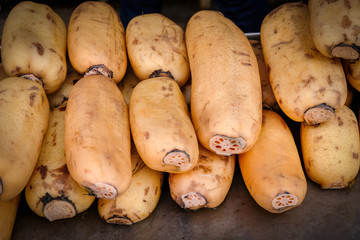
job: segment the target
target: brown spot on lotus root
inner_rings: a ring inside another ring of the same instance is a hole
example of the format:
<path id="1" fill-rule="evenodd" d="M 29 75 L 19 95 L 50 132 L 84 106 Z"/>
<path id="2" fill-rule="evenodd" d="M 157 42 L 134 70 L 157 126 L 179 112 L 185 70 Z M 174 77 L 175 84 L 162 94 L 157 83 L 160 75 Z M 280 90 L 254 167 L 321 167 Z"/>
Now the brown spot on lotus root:
<path id="1" fill-rule="evenodd" d="M 330 74 L 329 74 L 327 79 L 329 86 L 332 86 L 333 82 Z"/>
<path id="2" fill-rule="evenodd" d="M 303 82 L 305 87 L 306 87 L 311 83 L 315 81 L 315 80 L 314 76 L 310 75 L 308 79 L 302 80 L 302 82 Z"/>
<path id="3" fill-rule="evenodd" d="M 144 190 L 144 195 L 146 196 L 148 194 L 150 187 L 148 185 Z"/>
<path id="4" fill-rule="evenodd" d="M 55 23 L 53 16 L 49 13 L 47 13 L 46 18 L 53 23 Z"/>
<path id="5" fill-rule="evenodd" d="M 294 40 L 294 38 L 288 41 L 281 41 L 271 46 L 271 48 L 277 47 L 283 45 L 291 44 Z"/>
<path id="6" fill-rule="evenodd" d="M 31 107 L 33 107 L 35 99 L 36 99 L 37 93 L 34 92 L 29 95 L 30 101 L 30 103 L 29 103 Z"/>
<path id="7" fill-rule="evenodd" d="M 42 56 L 44 54 L 44 50 L 43 46 L 39 43 L 33 43 L 33 44 L 36 48 L 39 55 Z"/>
<path id="8" fill-rule="evenodd" d="M 137 45 L 139 42 L 140 41 L 136 38 L 135 38 L 132 43 L 133 45 Z"/>
<path id="9" fill-rule="evenodd" d="M 46 178 L 48 171 L 48 170 L 47 166 L 42 165 L 37 168 L 37 169 L 39 172 L 42 180 Z"/>
<path id="10" fill-rule="evenodd" d="M 359 157 L 359 153 L 357 153 L 353 152 L 353 157 L 354 159 L 358 159 Z"/>
<path id="11" fill-rule="evenodd" d="M 248 66 L 252 66 L 252 64 L 250 63 L 242 62 L 241 65 Z"/>
<path id="12" fill-rule="evenodd" d="M 326 2 L 328 4 L 334 3 L 338 1 L 339 0 L 325 0 L 325 1 L 320 3 L 320 6 L 324 6 L 322 5 Z"/>
<path id="13" fill-rule="evenodd" d="M 144 137 L 147 141 L 149 138 L 149 132 L 147 130 L 144 134 Z"/>
<path id="14" fill-rule="evenodd" d="M 204 174 L 207 174 L 212 172 L 212 167 L 210 166 L 206 166 L 198 164 L 196 167 L 196 169 L 201 169 Z"/>
<path id="15" fill-rule="evenodd" d="M 360 26 L 356 25 L 355 24 L 352 28 L 353 31 L 352 34 L 355 38 L 356 37 L 360 34 Z"/>
<path id="16" fill-rule="evenodd" d="M 344 0 L 344 4 L 347 9 L 351 9 L 352 8 L 351 4 L 349 0 Z"/>
<path id="17" fill-rule="evenodd" d="M 322 136 L 316 136 L 314 140 L 315 143 L 317 143 L 324 137 Z"/>
<path id="18" fill-rule="evenodd" d="M 251 56 L 247 53 L 239 51 L 233 50 L 232 52 L 237 55 L 246 56 L 248 57 Z"/>
<path id="19" fill-rule="evenodd" d="M 342 119 L 340 118 L 342 117 L 337 117 L 339 127 L 340 125 L 341 127 L 344 123 Z"/>
<path id="20" fill-rule="evenodd" d="M 38 90 L 40 89 L 36 86 L 33 86 L 28 89 L 29 90 Z"/>
<path id="21" fill-rule="evenodd" d="M 350 27 L 352 23 L 348 16 L 346 15 L 344 15 L 342 21 L 341 25 L 342 27 L 342 28 L 346 29 Z"/>

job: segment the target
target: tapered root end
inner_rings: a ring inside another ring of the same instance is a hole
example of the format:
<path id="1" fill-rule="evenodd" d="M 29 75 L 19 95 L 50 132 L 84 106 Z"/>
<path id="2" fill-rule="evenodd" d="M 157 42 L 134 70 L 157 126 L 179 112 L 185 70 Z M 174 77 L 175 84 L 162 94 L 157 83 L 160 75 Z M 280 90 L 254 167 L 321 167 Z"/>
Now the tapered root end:
<path id="1" fill-rule="evenodd" d="M 188 154 L 184 151 L 180 150 L 174 150 L 168 153 L 167 153 L 163 160 L 164 164 L 169 165 L 173 165 L 180 168 L 181 172 L 182 171 L 188 170 L 191 166 L 190 162 L 190 158 Z"/>
<path id="2" fill-rule="evenodd" d="M 181 198 L 182 198 L 183 206 L 184 209 L 191 209 L 195 210 L 204 207 L 207 203 L 207 201 L 203 195 L 199 193 L 195 192 L 188 192 L 190 193 L 183 194 Z"/>
<path id="3" fill-rule="evenodd" d="M 20 75 L 20 77 L 36 82 L 41 85 L 44 86 L 42 79 L 40 77 L 36 76 L 33 74 L 22 74 L 24 75 Z"/>
<path id="4" fill-rule="evenodd" d="M 283 194 L 278 194 L 272 201 L 272 205 L 275 209 L 280 210 L 291 207 L 296 206 L 298 202 L 298 200 L 297 196 L 294 195 L 289 193 L 281 193 Z"/>
<path id="5" fill-rule="evenodd" d="M 325 122 L 334 118 L 335 118 L 335 112 L 333 108 L 325 104 L 322 104 L 315 106 L 306 110 L 303 117 L 306 124 L 311 125 L 315 125 L 320 123 Z"/>
<path id="6" fill-rule="evenodd" d="M 334 57 L 350 60 L 355 60 L 359 58 L 359 47 L 355 45 L 340 44 L 336 46 L 331 50 L 331 55 Z"/>
<path id="7" fill-rule="evenodd" d="M 98 198 L 108 199 L 112 199 L 116 197 L 118 194 L 118 193 L 117 189 L 113 186 L 109 184 L 105 183 L 96 183 L 89 187 L 89 188 L 92 193 Z"/>
<path id="8" fill-rule="evenodd" d="M 104 65 L 102 64 L 98 64 L 100 65 L 96 65 L 90 66 L 84 74 L 84 76 L 93 75 L 103 75 L 107 77 L 112 79 L 113 77 L 113 72 Z"/>
<path id="9" fill-rule="evenodd" d="M 133 223 L 128 217 L 124 216 L 116 216 L 118 215 L 114 216 L 106 220 L 107 223 L 121 225 L 132 225 Z"/>
<path id="10" fill-rule="evenodd" d="M 149 78 L 164 77 L 168 77 L 174 80 L 174 78 L 170 71 L 164 71 L 161 69 L 157 69 L 159 70 L 155 70 L 150 74 Z"/>
<path id="11" fill-rule="evenodd" d="M 234 138 L 220 135 L 216 135 L 210 139 L 209 144 L 211 149 L 217 153 L 215 154 L 229 156 L 233 154 L 238 154 L 242 152 L 246 145 L 246 141 L 241 137 L 237 138 Z"/>
<path id="12" fill-rule="evenodd" d="M 43 212 L 45 217 L 50 221 L 52 221 L 62 219 L 71 218 L 75 216 L 76 215 L 76 211 L 75 207 L 71 202 L 64 200 L 59 199 L 55 199 L 51 201 L 44 205 Z"/>

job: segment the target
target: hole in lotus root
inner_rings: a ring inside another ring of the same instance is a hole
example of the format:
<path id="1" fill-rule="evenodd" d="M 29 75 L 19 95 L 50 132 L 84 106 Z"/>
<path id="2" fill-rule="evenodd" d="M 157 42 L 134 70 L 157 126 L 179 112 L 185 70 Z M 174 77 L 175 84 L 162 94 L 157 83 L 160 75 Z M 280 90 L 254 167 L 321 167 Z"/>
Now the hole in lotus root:
<path id="1" fill-rule="evenodd" d="M 106 222 L 111 224 L 126 225 L 132 225 L 132 221 L 126 216 L 121 216 L 115 215 L 110 218 L 106 220 Z"/>
<path id="2" fill-rule="evenodd" d="M 167 153 L 163 160 L 164 164 L 171 165 L 173 165 L 179 167 L 181 171 L 184 171 L 190 168 L 190 158 L 188 154 L 184 151 L 175 149 Z"/>
<path id="3" fill-rule="evenodd" d="M 175 80 L 173 76 L 170 71 L 164 71 L 161 69 L 157 69 L 159 70 L 155 70 L 150 74 L 149 78 L 164 77 L 168 77 L 174 80 Z"/>
<path id="4" fill-rule="evenodd" d="M 98 198 L 111 199 L 115 198 L 118 194 L 117 189 L 113 186 L 109 184 L 103 183 L 95 183 L 95 184 L 89 187 L 89 188 L 94 195 Z"/>
<path id="5" fill-rule="evenodd" d="M 272 201 L 272 206 L 276 209 L 280 209 L 297 205 L 298 201 L 298 198 L 294 195 L 286 192 L 282 194 L 278 194 Z"/>
<path id="6" fill-rule="evenodd" d="M 74 217 L 76 214 L 76 210 L 74 206 L 71 202 L 61 199 L 53 199 L 53 200 L 44 205 L 43 212 L 45 217 L 50 221 L 54 221 L 54 220 L 70 218 Z"/>
<path id="7" fill-rule="evenodd" d="M 207 201 L 203 195 L 199 193 L 195 192 L 189 192 L 187 193 L 182 195 L 182 197 L 181 197 L 184 204 L 184 209 L 197 209 L 205 206 L 207 202 Z"/>
<path id="8" fill-rule="evenodd" d="M 36 76 L 33 74 L 25 74 L 18 76 L 26 79 L 31 80 L 38 83 L 39 84 L 44 87 L 44 86 L 43 82 L 41 78 Z"/>
<path id="9" fill-rule="evenodd" d="M 240 138 L 234 138 L 221 135 L 216 135 L 210 139 L 209 144 L 211 149 L 216 152 L 216 154 L 220 155 L 224 155 L 228 156 L 233 154 L 237 154 L 241 153 L 246 144 L 246 142 L 243 138 L 239 137 Z"/>
<path id="10" fill-rule="evenodd" d="M 333 108 L 329 106 L 324 103 L 317 105 L 306 110 L 304 114 L 304 119 L 306 124 L 311 125 L 315 125 L 332 119 L 335 118 L 335 112 Z"/>
<path id="11" fill-rule="evenodd" d="M 84 74 L 84 76 L 93 75 L 103 75 L 107 77 L 112 79 L 113 77 L 113 72 L 107 68 L 104 64 L 98 64 L 100 65 L 96 65 L 90 66 Z"/>

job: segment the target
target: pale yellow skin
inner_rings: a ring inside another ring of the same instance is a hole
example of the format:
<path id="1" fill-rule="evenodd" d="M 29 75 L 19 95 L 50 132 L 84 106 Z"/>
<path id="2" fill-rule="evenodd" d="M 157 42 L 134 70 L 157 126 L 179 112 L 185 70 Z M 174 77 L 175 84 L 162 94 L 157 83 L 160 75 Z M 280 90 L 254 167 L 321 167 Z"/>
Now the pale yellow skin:
<path id="1" fill-rule="evenodd" d="M 194 14 L 189 21 L 187 25 L 185 34 L 191 72 L 192 76 L 191 97 L 191 114 L 193 123 L 200 143 L 206 148 L 213 151 L 210 146 L 209 140 L 216 135 L 221 135 L 233 138 L 242 138 L 245 142 L 245 146 L 240 151 L 231 153 L 230 154 L 242 153 L 248 151 L 254 144 L 260 132 L 261 124 L 262 98 L 261 100 L 261 84 L 257 60 L 253 50 L 246 36 L 235 24 L 218 12 L 209 10 L 203 10 Z"/>
<path id="2" fill-rule="evenodd" d="M 24 1 L 16 5 L 9 14 L 4 25 L 1 42 L 1 57 L 4 69 L 9 76 L 18 76 L 24 74 L 33 74 L 42 80 L 46 94 L 50 94 L 56 91 L 61 85 L 65 79 L 67 71 L 66 58 L 66 38 L 67 30 L 64 21 L 48 6 L 44 4 L 40 4 L 29 1 Z"/>
<path id="3" fill-rule="evenodd" d="M 112 6 L 105 2 L 99 1 L 86 1 L 77 6 L 71 15 L 69 22 L 67 39 L 69 59 L 72 65 L 79 73 L 84 74 L 90 66 L 102 64 L 106 66 L 113 74 L 113 80 L 117 83 L 121 81 L 125 74 L 127 67 L 127 59 L 125 41 L 125 30 L 118 14 Z"/>
<path id="4" fill-rule="evenodd" d="M 320 185 L 324 189 L 335 189 L 348 187 L 354 180 L 358 173 L 360 164 L 359 156 L 360 146 L 358 121 L 353 111 L 348 106 L 344 106 L 336 111 L 337 118 L 316 126 L 307 126 L 304 124 L 301 125 L 301 142 L 304 164 L 306 172 L 309 178 Z"/>
<path id="5" fill-rule="evenodd" d="M 61 86 L 55 93 L 48 95 L 49 105 L 50 103 L 50 108 L 53 109 L 61 105 L 66 101 L 68 100 L 69 95 L 72 88 L 76 83 L 79 80 L 83 77 L 83 75 L 79 73 L 70 66 L 68 69 L 68 72 L 65 80 Z"/>
<path id="6" fill-rule="evenodd" d="M 0 224 L 1 228 L 0 233 L 0 239 L 3 240 L 10 240 L 12 235 L 13 229 L 15 222 L 17 214 L 19 204 L 21 196 L 21 194 L 20 194 L 9 200 L 4 201 L 0 201 L 0 213 L 1 211 L 0 218 Z"/>
<path id="7" fill-rule="evenodd" d="M 45 217 L 51 221 L 75 216 L 75 215 L 84 211 L 89 208 L 95 199 L 95 196 L 90 196 L 88 192 L 72 179 L 67 169 L 64 146 L 64 126 L 66 103 L 50 111 L 49 125 L 45 135 L 39 157 L 33 173 L 25 189 L 25 195 L 27 204 L 38 216 Z M 69 206 L 74 207 L 73 212 L 63 212 L 64 216 L 60 214 L 55 216 L 44 214 L 44 205 L 46 205 L 41 199 L 47 196 L 48 194 L 54 199 L 58 199 L 66 202 L 71 202 Z"/>
<path id="8" fill-rule="evenodd" d="M 33 81 L 17 77 L 9 77 L 0 81 L 0 151 L 0 176 L 2 180 L 3 190 L 0 194 L 0 201 L 12 199 L 24 189 L 33 171 L 40 152 L 42 141 L 48 126 L 49 113 L 50 109 L 48 101 L 44 91 L 41 85 Z"/>
<path id="9" fill-rule="evenodd" d="M 138 79 L 143 80 L 150 78 L 150 75 L 156 70 L 161 70 L 165 72 L 169 71 L 175 80 L 179 85 L 181 87 L 188 81 L 190 74 L 187 52 L 185 41 L 184 32 L 182 28 L 174 22 L 163 15 L 158 13 L 151 13 L 149 14 L 145 14 L 134 17 L 129 23 L 126 30 L 126 45 L 130 62 Z"/>
<path id="10" fill-rule="evenodd" d="M 264 60 L 263 55 L 262 48 L 261 44 L 259 40 L 252 40 L 250 39 L 249 41 L 252 47 L 254 52 L 257 59 L 259 70 L 261 82 L 262 95 L 262 99 L 263 107 L 279 112 L 280 110 L 272 89 L 270 82 L 269 77 Z"/>
<path id="11" fill-rule="evenodd" d="M 131 157 L 130 132 L 128 112 L 128 107 L 119 89 L 114 81 L 102 75 L 91 75 L 83 78 L 78 81 L 71 90 L 66 110 L 65 119 L 65 151 L 68 169 L 72 178 L 82 186 L 93 191 L 97 197 L 109 198 L 113 198 L 125 192 L 130 185 L 132 176 L 131 171 Z M 95 186 L 99 184 L 106 184 L 112 188 L 111 192 L 103 192 Z"/>
<path id="12" fill-rule="evenodd" d="M 279 114 L 270 110 L 263 110 L 263 120 L 261 133 L 256 143 L 251 150 L 244 154 L 238 155 L 238 159 L 241 172 L 244 182 L 250 194 L 259 206 L 272 213 L 282 213 L 300 205 L 306 196 L 307 188 L 307 184 L 304 172 L 302 168 L 300 157 L 292 134 L 286 123 Z M 280 194 L 288 193 L 297 197 L 297 204 L 277 209 L 272 205 L 272 201 Z"/>
<path id="13" fill-rule="evenodd" d="M 129 114 L 131 131 L 133 139 L 139 154 L 144 162 L 152 169 L 159 171 L 180 173 L 192 169 L 196 164 L 199 156 L 198 143 L 195 131 L 191 121 L 186 103 L 179 86 L 175 81 L 167 77 L 159 77 L 145 80 L 138 83 L 132 93 L 129 106 Z M 182 151 L 188 154 L 189 158 L 189 162 L 183 167 L 176 166 L 171 164 L 165 164 L 164 159 L 166 155 L 176 149 Z"/>
<path id="14" fill-rule="evenodd" d="M 358 60 L 356 61 L 344 60 L 343 63 L 344 70 L 349 84 L 357 91 L 360 92 L 360 61 Z"/>
<path id="15" fill-rule="evenodd" d="M 177 174 L 169 174 L 169 187 L 172 199 L 182 208 L 190 210 L 196 210 L 202 208 L 215 208 L 221 205 L 225 199 L 229 191 L 233 179 L 235 168 L 235 155 L 227 156 L 218 155 L 211 151 L 201 146 L 199 148 L 199 157 L 198 164 L 191 170 L 185 173 Z M 182 197 L 192 192 L 200 194 L 207 201 L 202 204 L 187 205 L 184 202 Z"/>
<path id="16" fill-rule="evenodd" d="M 164 173 L 162 172 L 153 170 L 145 165 L 136 150 L 135 146 L 132 146 L 132 154 L 131 158 L 133 175 L 131 184 L 128 190 L 123 194 L 113 199 L 98 199 L 98 210 L 100 217 L 108 223 L 130 225 L 141 221 L 147 218 L 155 209 L 159 201 L 162 192 L 162 188 L 164 177 Z"/>
<path id="17" fill-rule="evenodd" d="M 333 57 L 332 49 L 339 44 L 354 45 L 360 48 L 360 1 L 356 0 L 351 1 L 347 0 L 328 1 L 326 0 L 309 0 L 308 4 L 310 15 L 310 26 L 312 38 L 317 49 L 323 54 L 328 57 Z M 355 59 L 359 56 L 356 53 Z M 340 57 L 339 55 L 334 57 Z"/>
<path id="18" fill-rule="evenodd" d="M 126 102 L 129 105 L 130 100 L 132 92 L 135 87 L 140 81 L 136 76 L 130 64 L 128 66 L 128 70 L 127 70 L 125 75 L 123 79 L 119 84 L 118 82 L 118 86 L 123 95 Z"/>
<path id="19" fill-rule="evenodd" d="M 343 106 L 346 100 L 347 92 L 346 79 L 340 59 L 329 58 L 317 51 L 313 42 L 310 32 L 309 11 L 307 5 L 302 3 L 286 3 L 275 9 L 265 17 L 261 27 L 261 41 L 263 49 L 263 53 L 273 91 L 279 105 L 284 113 L 290 118 L 295 121 L 300 122 L 304 121 L 304 112 L 310 108 L 323 103 L 335 109 Z"/>

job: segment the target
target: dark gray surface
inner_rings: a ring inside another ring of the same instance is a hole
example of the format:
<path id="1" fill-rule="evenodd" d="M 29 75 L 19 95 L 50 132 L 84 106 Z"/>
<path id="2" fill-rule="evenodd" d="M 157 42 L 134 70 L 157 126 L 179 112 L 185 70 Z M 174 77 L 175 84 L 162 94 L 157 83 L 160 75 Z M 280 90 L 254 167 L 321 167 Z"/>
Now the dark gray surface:
<path id="1" fill-rule="evenodd" d="M 153 213 L 146 219 L 131 226 L 107 224 L 98 215 L 96 202 L 85 212 L 71 219 L 59 220 L 51 222 L 34 214 L 27 206 L 24 197 L 21 201 L 13 232 L 13 239 L 86 239 L 90 240 L 101 239 L 293 239 L 360 239 L 360 183 L 356 182 L 353 189 L 333 190 L 323 190 L 316 184 L 308 180 L 308 190 L 305 198 L 301 205 L 286 212 L 279 214 L 269 213 L 256 204 L 248 192 L 243 182 L 239 169 L 237 165 L 232 186 L 225 201 L 216 209 L 201 209 L 197 211 L 186 211 L 182 209 L 171 199 L 167 183 L 164 184 L 164 188 L 158 205 Z"/>

